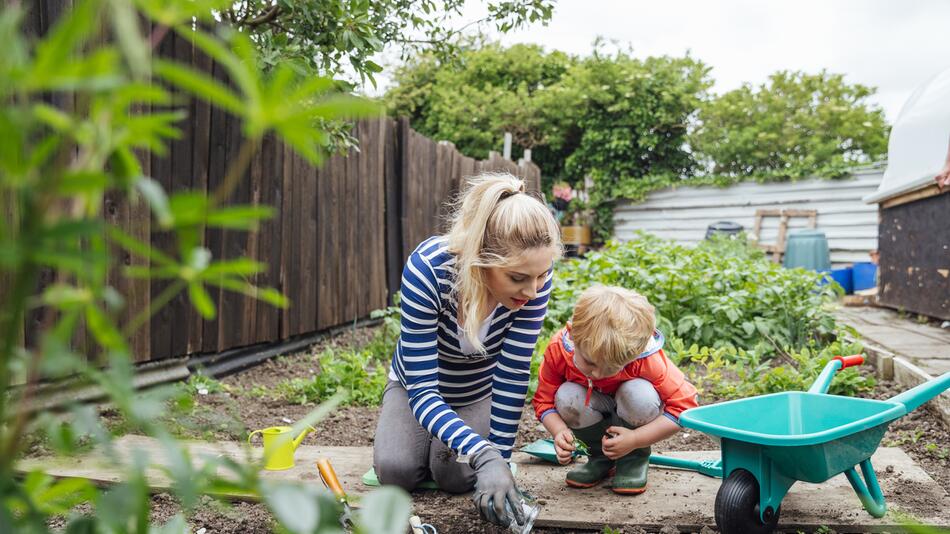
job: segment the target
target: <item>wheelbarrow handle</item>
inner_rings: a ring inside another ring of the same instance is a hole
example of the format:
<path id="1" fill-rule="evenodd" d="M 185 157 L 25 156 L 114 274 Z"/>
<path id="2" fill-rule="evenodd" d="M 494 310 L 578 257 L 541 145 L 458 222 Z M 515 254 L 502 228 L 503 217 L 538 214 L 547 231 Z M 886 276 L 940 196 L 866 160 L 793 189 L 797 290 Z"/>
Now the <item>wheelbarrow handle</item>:
<path id="1" fill-rule="evenodd" d="M 830 360 L 807 392 L 814 393 L 825 394 L 828 390 L 835 374 L 842 369 L 864 363 L 864 356 L 860 354 L 847 356 L 839 356 Z"/>
<path id="2" fill-rule="evenodd" d="M 841 369 L 853 366 L 861 365 L 865 362 L 865 358 L 863 354 L 855 354 L 857 355 L 843 356 L 839 356 L 833 359 L 836 360 L 841 361 L 842 364 Z"/>

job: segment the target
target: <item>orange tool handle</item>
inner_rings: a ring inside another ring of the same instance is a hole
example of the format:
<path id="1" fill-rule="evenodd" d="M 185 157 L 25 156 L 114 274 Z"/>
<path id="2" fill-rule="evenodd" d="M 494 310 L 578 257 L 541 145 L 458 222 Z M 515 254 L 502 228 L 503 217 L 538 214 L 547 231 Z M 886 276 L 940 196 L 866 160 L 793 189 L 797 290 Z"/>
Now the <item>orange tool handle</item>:
<path id="1" fill-rule="evenodd" d="M 865 358 L 863 354 L 855 354 L 857 355 L 843 356 L 839 356 L 833 359 L 839 360 L 843 363 L 841 369 L 853 366 L 861 365 L 865 362 Z"/>
<path id="2" fill-rule="evenodd" d="M 332 466 L 329 459 L 325 458 L 322 458 L 317 461 L 316 466 L 323 481 L 326 485 L 337 497 L 346 500 L 346 495 L 333 467 Z"/>

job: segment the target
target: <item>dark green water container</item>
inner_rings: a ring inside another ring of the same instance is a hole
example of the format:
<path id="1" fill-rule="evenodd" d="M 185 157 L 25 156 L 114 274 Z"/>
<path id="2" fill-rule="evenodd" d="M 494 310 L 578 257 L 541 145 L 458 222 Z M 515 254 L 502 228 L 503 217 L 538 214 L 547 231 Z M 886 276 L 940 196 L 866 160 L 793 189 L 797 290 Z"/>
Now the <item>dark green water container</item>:
<path id="1" fill-rule="evenodd" d="M 828 242 L 824 232 L 819 230 L 811 229 L 800 229 L 789 232 L 787 239 L 783 265 L 787 268 L 800 267 L 815 271 L 822 271 L 829 270 L 831 266 Z"/>

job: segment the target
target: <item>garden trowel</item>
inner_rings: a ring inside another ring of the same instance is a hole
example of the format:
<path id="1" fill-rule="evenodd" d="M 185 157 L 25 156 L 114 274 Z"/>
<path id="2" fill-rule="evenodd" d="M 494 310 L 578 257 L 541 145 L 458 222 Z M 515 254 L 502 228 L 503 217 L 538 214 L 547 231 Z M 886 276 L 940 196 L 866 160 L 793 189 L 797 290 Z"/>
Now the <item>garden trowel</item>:
<path id="1" fill-rule="evenodd" d="M 352 527 L 353 523 L 352 509 L 350 505 L 346 494 L 328 458 L 319 458 L 316 464 L 318 471 L 323 482 L 330 491 L 333 492 L 337 499 L 341 504 L 343 508 L 343 513 L 340 518 L 341 525 L 345 528 Z"/>

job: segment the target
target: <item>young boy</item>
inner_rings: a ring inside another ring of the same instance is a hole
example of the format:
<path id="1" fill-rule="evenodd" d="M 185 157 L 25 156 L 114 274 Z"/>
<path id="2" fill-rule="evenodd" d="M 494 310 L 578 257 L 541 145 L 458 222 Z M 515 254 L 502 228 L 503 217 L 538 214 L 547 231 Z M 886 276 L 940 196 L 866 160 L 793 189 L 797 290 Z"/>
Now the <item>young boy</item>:
<path id="1" fill-rule="evenodd" d="M 595 286 L 583 291 L 575 306 L 572 321 L 553 336 L 545 352 L 539 373 L 539 384 L 533 400 L 537 417 L 554 438 L 558 460 L 562 465 L 571 462 L 575 435 L 589 447 L 589 460 L 568 472 L 566 482 L 568 486 L 583 488 L 592 487 L 614 473 L 612 490 L 621 494 L 637 494 L 646 491 L 648 463 L 652 444 L 674 435 L 679 429 L 678 417 L 681 412 L 697 405 L 697 391 L 662 351 L 663 335 L 655 329 L 655 310 L 644 297 L 633 291 L 618 287 Z"/>

